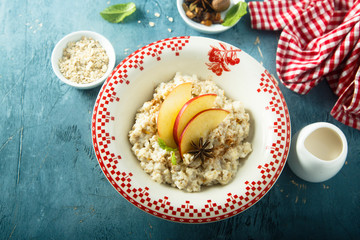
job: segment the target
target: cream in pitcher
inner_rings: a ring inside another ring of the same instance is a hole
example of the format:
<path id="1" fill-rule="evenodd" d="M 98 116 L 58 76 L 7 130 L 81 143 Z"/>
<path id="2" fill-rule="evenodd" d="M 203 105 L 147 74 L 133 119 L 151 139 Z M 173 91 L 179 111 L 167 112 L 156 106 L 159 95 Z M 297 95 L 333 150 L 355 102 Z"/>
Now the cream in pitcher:
<path id="1" fill-rule="evenodd" d="M 343 144 L 341 139 L 339 135 L 331 128 L 324 127 L 315 130 L 306 137 L 304 143 L 305 148 L 312 154 L 322 160 L 330 161 L 336 159 L 341 153 L 343 148 Z"/>

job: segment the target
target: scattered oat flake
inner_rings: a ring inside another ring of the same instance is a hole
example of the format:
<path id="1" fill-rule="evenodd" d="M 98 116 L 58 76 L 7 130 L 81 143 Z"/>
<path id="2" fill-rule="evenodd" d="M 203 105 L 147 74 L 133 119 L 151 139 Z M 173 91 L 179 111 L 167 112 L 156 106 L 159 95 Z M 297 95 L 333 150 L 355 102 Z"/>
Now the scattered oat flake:
<path id="1" fill-rule="evenodd" d="M 138 23 L 141 23 L 141 20 L 138 20 Z"/>
<path id="2" fill-rule="evenodd" d="M 168 32 L 172 32 L 172 29 L 168 28 Z"/>
<path id="3" fill-rule="evenodd" d="M 155 23 L 153 22 L 149 22 L 149 26 L 152 27 L 156 26 L 155 25 Z"/>
<path id="4" fill-rule="evenodd" d="M 259 46 L 257 46 L 260 56 L 263 58 L 263 55 Z"/>
<path id="5" fill-rule="evenodd" d="M 157 12 L 153 15 L 156 17 L 160 17 L 160 13 Z"/>
<path id="6" fill-rule="evenodd" d="M 173 22 L 173 18 L 172 17 L 168 17 L 168 20 L 171 22 Z"/>
<path id="7" fill-rule="evenodd" d="M 254 43 L 254 45 L 260 44 L 260 40 L 259 37 L 256 37 L 256 39 Z"/>
<path id="8" fill-rule="evenodd" d="M 293 180 L 291 180 L 291 183 L 295 185 L 295 186 L 299 186 L 300 185 Z"/>

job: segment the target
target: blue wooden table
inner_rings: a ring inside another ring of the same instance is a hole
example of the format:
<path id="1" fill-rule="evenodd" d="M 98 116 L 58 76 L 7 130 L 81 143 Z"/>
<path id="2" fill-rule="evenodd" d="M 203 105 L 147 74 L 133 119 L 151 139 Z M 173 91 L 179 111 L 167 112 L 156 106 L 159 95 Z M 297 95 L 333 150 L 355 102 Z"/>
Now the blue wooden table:
<path id="1" fill-rule="evenodd" d="M 55 44 L 66 34 L 79 30 L 89 30 L 104 34 L 112 43 L 116 52 L 117 64 L 132 52 L 149 43 L 168 37 L 187 35 L 205 36 L 225 41 L 240 48 L 262 63 L 271 74 L 275 75 L 275 57 L 279 32 L 258 31 L 251 29 L 248 14 L 232 30 L 216 35 L 203 35 L 189 28 L 179 16 L 174 0 L 135 0 L 138 10 L 121 24 L 111 24 L 101 18 L 99 12 L 110 5 L 125 2 L 112 0 L 95 1 L 61 0 L 48 1 L 2 0 L 0 4 L 0 192 L 0 239 L 360 239 L 360 131 L 348 127 L 334 120 L 329 113 L 337 98 L 324 81 L 308 94 L 302 97 L 280 85 L 290 111 L 292 135 L 307 124 L 319 121 L 330 122 L 339 127 L 348 138 L 349 152 L 345 165 L 335 177 L 325 182 L 316 184 L 303 181 L 295 176 L 287 166 L 274 186 L 264 198 L 254 206 L 239 215 L 223 221 L 208 224 L 192 225 L 169 222 L 150 215 L 133 206 L 117 193 L 102 173 L 93 150 L 90 131 L 92 110 L 100 88 L 85 91 L 72 88 L 59 81 L 52 71 L 50 57 Z"/>

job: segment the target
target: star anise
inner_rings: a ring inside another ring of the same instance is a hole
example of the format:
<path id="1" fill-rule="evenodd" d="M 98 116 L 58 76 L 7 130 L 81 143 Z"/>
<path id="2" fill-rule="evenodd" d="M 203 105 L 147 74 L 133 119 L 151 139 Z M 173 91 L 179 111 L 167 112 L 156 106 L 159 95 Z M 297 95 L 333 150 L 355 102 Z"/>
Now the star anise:
<path id="1" fill-rule="evenodd" d="M 198 144 L 197 144 L 192 141 L 191 144 L 192 145 L 194 149 L 187 152 L 194 155 L 194 159 L 200 158 L 202 161 L 206 159 L 207 158 L 211 158 L 213 157 L 212 150 L 213 152 L 213 148 L 207 148 L 210 143 L 211 142 L 207 141 L 203 142 L 203 138 L 200 138 Z"/>

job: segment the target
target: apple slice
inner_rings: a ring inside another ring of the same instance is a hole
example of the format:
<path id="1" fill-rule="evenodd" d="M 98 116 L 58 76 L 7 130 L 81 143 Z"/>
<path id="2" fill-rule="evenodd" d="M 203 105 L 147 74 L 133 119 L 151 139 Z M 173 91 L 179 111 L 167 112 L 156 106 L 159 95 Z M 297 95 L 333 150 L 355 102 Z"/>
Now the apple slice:
<path id="1" fill-rule="evenodd" d="M 182 132 L 189 121 L 198 113 L 206 109 L 210 109 L 210 108 L 214 107 L 214 103 L 217 95 L 215 94 L 205 94 L 193 98 L 186 102 L 181 109 L 178 114 L 175 121 L 173 131 L 173 136 L 176 143 L 179 143 L 179 139 L 181 135 Z"/>
<path id="2" fill-rule="evenodd" d="M 175 87 L 165 99 L 160 108 L 157 121 L 157 125 L 159 137 L 165 142 L 168 147 L 176 148 L 177 146 L 173 137 L 173 131 L 174 123 L 179 111 L 182 107 L 192 96 L 191 94 L 192 84 L 191 82 L 187 82 L 179 85 Z"/>
<path id="3" fill-rule="evenodd" d="M 183 131 L 179 140 L 179 148 L 180 156 L 186 153 L 192 149 L 191 143 L 192 141 L 196 143 L 199 141 L 200 137 L 206 138 L 210 131 L 217 127 L 225 118 L 229 113 L 229 111 L 222 109 L 216 108 L 211 109 L 207 109 L 202 111 L 193 117 L 186 126 Z"/>

